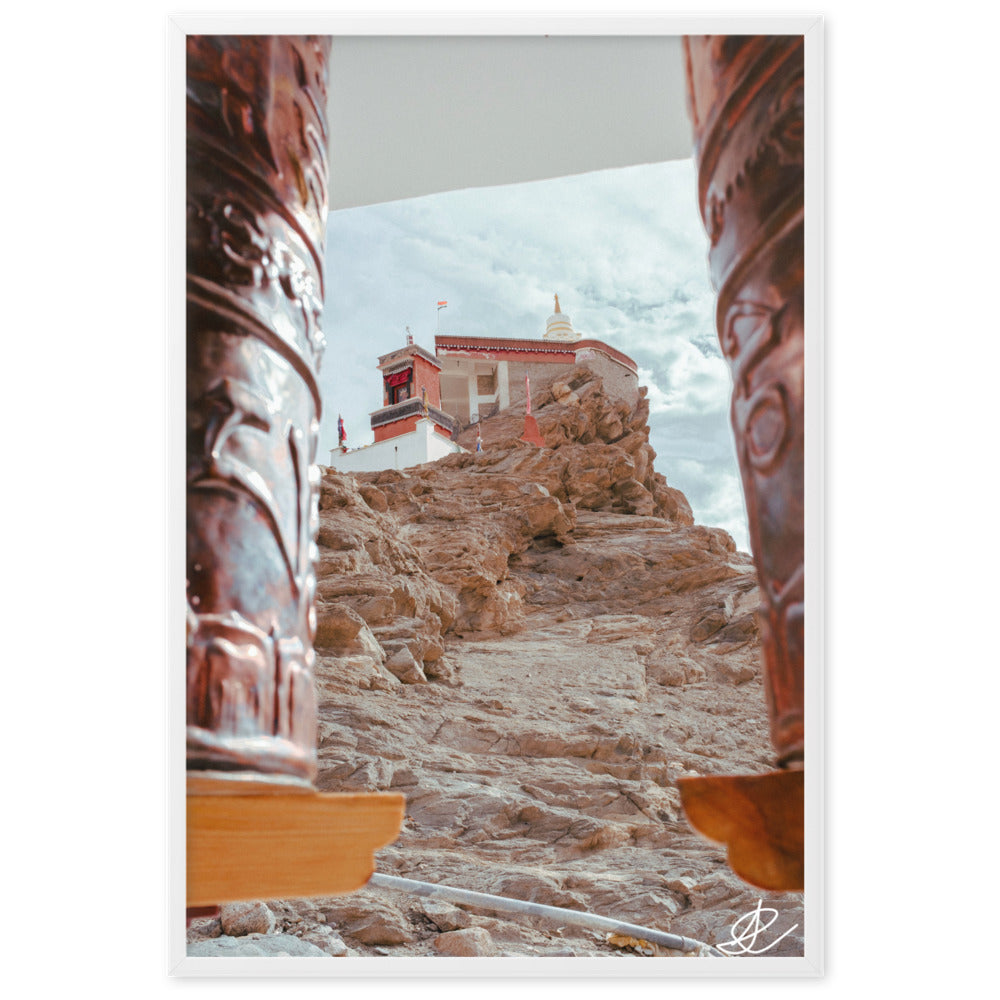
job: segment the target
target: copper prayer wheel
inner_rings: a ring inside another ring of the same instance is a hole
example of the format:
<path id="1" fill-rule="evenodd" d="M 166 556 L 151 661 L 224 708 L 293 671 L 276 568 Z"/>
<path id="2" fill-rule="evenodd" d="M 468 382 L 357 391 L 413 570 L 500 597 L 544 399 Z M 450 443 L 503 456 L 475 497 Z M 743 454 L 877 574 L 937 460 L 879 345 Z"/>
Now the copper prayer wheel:
<path id="1" fill-rule="evenodd" d="M 281 36 L 189 36 L 187 40 L 187 667 L 187 758 L 189 772 L 256 773 L 308 784 L 316 774 L 316 709 L 313 676 L 315 534 L 318 526 L 318 468 L 315 463 L 321 405 L 317 374 L 324 344 L 321 328 L 324 235 L 327 211 L 327 142 L 326 107 L 329 38 Z"/>
<path id="2" fill-rule="evenodd" d="M 733 383 L 731 415 L 761 596 L 760 618 L 766 694 L 772 739 L 779 767 L 800 769 L 804 760 L 804 498 L 803 475 L 804 413 L 803 285 L 804 271 L 804 39 L 796 36 L 690 36 L 684 39 L 689 105 L 693 125 L 699 208 L 710 240 L 710 273 L 717 292 L 716 322 L 721 348 L 731 367 Z M 791 791 L 777 795 L 758 791 L 768 785 L 757 778 L 745 801 L 767 799 L 769 810 L 792 808 L 789 821 L 801 823 L 802 775 L 778 776 L 772 784 Z M 681 787 L 690 819 L 707 834 L 714 835 L 695 800 L 698 778 Z M 773 831 L 789 826 L 773 817 L 762 825 Z M 801 880 L 801 834 L 797 873 L 790 881 Z M 788 794 L 798 801 L 781 805 Z M 788 882 L 788 873 L 773 877 Z M 787 884 L 767 887 L 802 888 Z"/>

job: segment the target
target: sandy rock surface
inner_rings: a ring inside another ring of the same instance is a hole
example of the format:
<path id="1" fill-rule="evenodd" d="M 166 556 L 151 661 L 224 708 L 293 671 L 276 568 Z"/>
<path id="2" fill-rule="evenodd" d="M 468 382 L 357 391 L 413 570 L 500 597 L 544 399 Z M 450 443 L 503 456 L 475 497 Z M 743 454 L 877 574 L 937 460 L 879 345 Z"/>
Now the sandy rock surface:
<path id="1" fill-rule="evenodd" d="M 458 455 L 416 469 L 351 476 L 324 472 L 320 508 L 317 659 L 320 790 L 401 791 L 408 801 L 401 837 L 375 859 L 379 872 L 607 916 L 716 945 L 729 941 L 732 924 L 761 900 L 778 911 L 773 936 L 794 927 L 767 956 L 802 955 L 805 920 L 802 894 L 765 894 L 740 881 L 725 865 L 724 850 L 694 834 L 682 814 L 676 780 L 680 776 L 763 772 L 772 766 L 757 635 L 758 596 L 752 563 L 723 530 L 694 525 L 687 500 L 654 471 L 643 397 L 633 406 L 606 397 L 599 378 L 582 367 L 538 387 L 535 414 L 549 448 L 518 443 L 524 415 L 508 411 L 482 422 L 484 452 Z M 292 935 L 332 956 L 616 956 L 622 959 L 681 954 L 543 918 L 510 915 L 369 886 L 352 896 L 270 902 L 278 935 Z M 208 948 L 206 934 L 192 929 L 188 939 Z M 475 427 L 461 441 L 474 449 Z"/>

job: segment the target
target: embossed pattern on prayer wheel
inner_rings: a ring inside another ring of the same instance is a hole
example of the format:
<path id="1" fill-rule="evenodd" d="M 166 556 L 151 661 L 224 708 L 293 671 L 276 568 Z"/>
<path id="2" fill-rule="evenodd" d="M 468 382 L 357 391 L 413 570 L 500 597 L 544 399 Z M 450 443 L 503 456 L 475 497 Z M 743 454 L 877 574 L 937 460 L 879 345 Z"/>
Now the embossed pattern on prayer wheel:
<path id="1" fill-rule="evenodd" d="M 316 771 L 316 709 L 313 676 L 315 534 L 318 526 L 318 468 L 315 463 L 321 404 L 316 378 L 325 340 L 321 331 L 323 243 L 327 209 L 327 147 L 326 100 L 329 39 L 285 36 L 189 36 L 187 40 L 187 753 L 189 770 L 248 771 L 311 781 Z"/>
<path id="2" fill-rule="evenodd" d="M 691 36 L 685 39 L 689 105 L 694 127 L 699 205 L 710 242 L 710 270 L 718 295 L 716 320 L 720 343 L 733 375 L 731 415 L 749 520 L 750 537 L 762 595 L 761 622 L 768 704 L 773 742 L 781 765 L 795 764 L 803 759 L 804 561 L 803 443 L 804 439 L 803 329 L 804 229 L 804 52 L 802 36 Z"/>

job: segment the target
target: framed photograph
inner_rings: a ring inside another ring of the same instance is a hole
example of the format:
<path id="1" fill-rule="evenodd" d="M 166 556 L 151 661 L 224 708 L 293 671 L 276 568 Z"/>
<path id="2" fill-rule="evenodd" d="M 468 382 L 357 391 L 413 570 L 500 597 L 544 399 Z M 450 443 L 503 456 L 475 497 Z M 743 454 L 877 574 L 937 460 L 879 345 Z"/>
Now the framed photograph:
<path id="1" fill-rule="evenodd" d="M 170 424 L 171 640 L 171 974 L 176 976 L 813 977 L 823 974 L 822 453 L 822 20 L 817 18 L 264 18 L 179 16 L 170 19 Z"/>

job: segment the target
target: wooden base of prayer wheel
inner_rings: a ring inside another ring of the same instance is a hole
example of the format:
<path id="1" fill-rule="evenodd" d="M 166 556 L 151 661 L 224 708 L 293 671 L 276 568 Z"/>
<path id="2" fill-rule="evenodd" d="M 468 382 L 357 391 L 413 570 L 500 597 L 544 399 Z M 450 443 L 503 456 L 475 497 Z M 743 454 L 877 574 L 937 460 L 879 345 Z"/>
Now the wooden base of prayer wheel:
<path id="1" fill-rule="evenodd" d="M 685 40 L 689 106 L 694 129 L 699 205 L 710 241 L 709 268 L 718 295 L 716 319 L 721 348 L 731 367 L 733 384 L 731 415 L 761 596 L 760 621 L 770 728 L 778 766 L 800 768 L 804 760 L 804 280 L 804 38 L 791 36 L 688 36 Z M 731 857 L 762 851 L 759 868 L 769 868 L 764 855 L 799 851 L 799 860 L 774 866 L 772 889 L 802 889 L 802 776 L 691 779 L 681 785 L 683 803 L 694 825 L 711 838 L 727 842 Z M 734 801 L 723 807 L 727 788 Z"/>
<path id="2" fill-rule="evenodd" d="M 405 796 L 394 793 L 370 794 L 317 793 L 310 788 L 295 789 L 282 782 L 273 784 L 249 778 L 243 782 L 192 774 L 187 794 L 187 906 L 189 910 L 242 900 L 300 898 L 350 893 L 362 887 L 374 873 L 374 853 L 397 838 L 404 816 Z"/>

